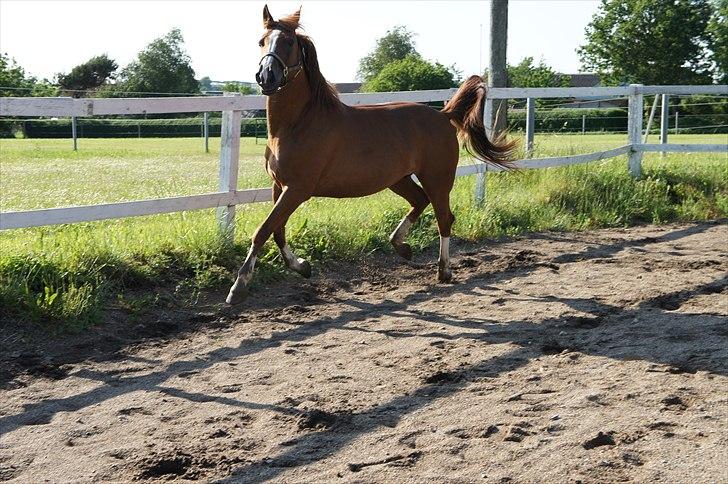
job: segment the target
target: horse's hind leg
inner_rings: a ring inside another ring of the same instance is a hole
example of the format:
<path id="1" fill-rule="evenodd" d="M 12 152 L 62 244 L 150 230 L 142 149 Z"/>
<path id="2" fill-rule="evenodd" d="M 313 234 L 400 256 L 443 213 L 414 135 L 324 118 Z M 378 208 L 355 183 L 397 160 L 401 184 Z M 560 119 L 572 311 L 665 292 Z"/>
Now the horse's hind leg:
<path id="1" fill-rule="evenodd" d="M 411 247 L 405 241 L 406 236 L 410 228 L 426 207 L 429 202 L 428 198 L 423 189 L 412 180 L 411 176 L 406 176 L 390 187 L 390 189 L 407 200 L 412 207 L 390 236 L 390 241 L 399 255 L 408 260 L 412 259 L 412 254 Z"/>
<path id="2" fill-rule="evenodd" d="M 449 240 L 451 233 L 451 229 L 454 222 L 455 218 L 450 208 L 449 199 L 449 195 L 453 185 L 454 179 L 454 169 L 451 174 L 443 174 L 437 177 L 428 177 L 424 176 L 420 177 L 424 189 L 432 204 L 435 215 L 437 221 L 440 238 L 440 247 L 438 265 L 438 281 L 443 282 L 449 282 L 452 276 L 452 272 L 450 267 L 449 248 Z"/>
<path id="3" fill-rule="evenodd" d="M 287 218 L 283 223 L 280 228 L 274 231 L 273 237 L 281 252 L 287 267 L 292 270 L 307 278 L 311 277 L 311 267 L 308 261 L 295 255 L 287 243 L 285 235 L 285 226 L 287 222 Z M 273 201 L 276 202 L 281 193 L 281 187 L 275 183 L 273 186 Z"/>

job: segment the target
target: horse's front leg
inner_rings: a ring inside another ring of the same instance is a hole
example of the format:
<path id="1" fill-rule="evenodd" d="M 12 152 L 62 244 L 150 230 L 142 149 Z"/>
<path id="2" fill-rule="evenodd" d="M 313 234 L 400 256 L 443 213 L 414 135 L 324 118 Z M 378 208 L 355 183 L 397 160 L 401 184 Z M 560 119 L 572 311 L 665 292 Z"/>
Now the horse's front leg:
<path id="1" fill-rule="evenodd" d="M 281 226 L 273 232 L 274 240 L 278 246 L 284 259 L 286 266 L 290 269 L 306 278 L 311 277 L 311 267 L 308 261 L 295 255 L 287 243 L 285 233 L 285 228 L 287 221 L 286 219 Z M 282 189 L 277 183 L 273 185 L 272 194 L 274 202 L 276 202 L 280 196 L 282 191 Z"/>
<path id="2" fill-rule="evenodd" d="M 299 205 L 311 196 L 309 194 L 286 187 L 281 192 L 266 220 L 261 224 L 253 235 L 251 247 L 244 263 L 238 272 L 237 278 L 230 291 L 226 300 L 227 304 L 236 304 L 241 302 L 247 294 L 247 288 L 252 276 L 258 252 L 273 232 L 281 228 Z"/>

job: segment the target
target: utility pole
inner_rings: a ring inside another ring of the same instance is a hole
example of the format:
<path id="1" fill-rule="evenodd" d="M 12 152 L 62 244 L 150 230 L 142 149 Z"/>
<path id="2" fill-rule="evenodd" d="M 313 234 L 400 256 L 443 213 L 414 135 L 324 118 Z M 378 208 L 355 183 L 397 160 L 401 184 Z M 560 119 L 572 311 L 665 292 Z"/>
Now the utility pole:
<path id="1" fill-rule="evenodd" d="M 479 48 L 479 66 L 478 75 L 483 75 L 482 61 L 483 39 L 483 26 L 481 22 L 480 27 Z"/>
<path id="2" fill-rule="evenodd" d="M 508 12 L 508 0 L 491 0 L 490 31 L 490 53 L 488 79 L 488 87 L 507 87 L 507 66 L 506 62 L 507 42 Z M 493 107 L 494 118 L 493 122 L 493 134 L 495 138 L 506 129 L 507 123 L 507 100 L 493 100 Z M 491 120 L 485 120 L 486 124 Z"/>

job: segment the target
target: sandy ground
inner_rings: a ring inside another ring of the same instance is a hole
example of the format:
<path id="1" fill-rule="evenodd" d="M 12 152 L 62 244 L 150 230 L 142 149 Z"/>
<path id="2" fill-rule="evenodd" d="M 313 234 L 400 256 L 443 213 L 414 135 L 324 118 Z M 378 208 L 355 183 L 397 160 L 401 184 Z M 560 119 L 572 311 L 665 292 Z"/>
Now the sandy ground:
<path id="1" fill-rule="evenodd" d="M 3 349 L 0 402 L 0 479 L 21 482 L 168 480 L 315 482 L 728 482 L 728 224 L 716 223 L 646 227 L 572 234 L 539 234 L 476 245 L 456 244 L 454 284 L 434 285 L 434 254 L 424 254 L 409 266 L 389 255 L 377 255 L 362 263 L 329 265 L 306 281 L 296 278 L 257 291 L 241 306 L 231 310 L 217 306 L 161 312 L 147 322 L 131 325 L 119 313 L 94 330 L 30 349 Z"/>

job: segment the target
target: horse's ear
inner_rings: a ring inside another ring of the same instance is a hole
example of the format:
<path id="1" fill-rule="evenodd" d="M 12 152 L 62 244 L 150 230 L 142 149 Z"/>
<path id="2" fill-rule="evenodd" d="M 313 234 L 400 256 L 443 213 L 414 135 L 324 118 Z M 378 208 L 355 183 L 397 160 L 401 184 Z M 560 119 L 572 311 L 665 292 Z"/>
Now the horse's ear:
<path id="1" fill-rule="evenodd" d="M 290 18 L 297 24 L 299 24 L 300 23 L 301 5 L 298 10 L 290 15 Z"/>
<path id="2" fill-rule="evenodd" d="M 267 3 L 264 7 L 263 12 L 263 24 L 265 28 L 268 28 L 274 21 L 274 20 L 268 8 Z"/>

